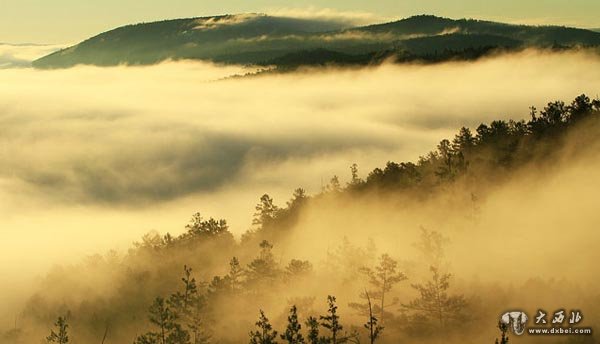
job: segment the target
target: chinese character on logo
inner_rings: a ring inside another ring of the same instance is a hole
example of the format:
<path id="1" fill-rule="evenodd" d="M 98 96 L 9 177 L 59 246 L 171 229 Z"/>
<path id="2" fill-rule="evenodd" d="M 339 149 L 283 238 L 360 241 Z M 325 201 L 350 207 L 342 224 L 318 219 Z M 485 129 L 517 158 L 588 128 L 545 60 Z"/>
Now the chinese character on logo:
<path id="1" fill-rule="evenodd" d="M 579 323 L 582 319 L 582 316 L 580 311 L 576 310 L 572 310 L 571 312 L 571 316 L 569 320 L 570 325 L 571 324 L 575 324 Z"/>
<path id="2" fill-rule="evenodd" d="M 537 314 L 538 314 L 535 318 L 535 324 L 545 324 L 547 323 L 546 319 L 546 315 L 547 315 L 544 311 L 540 309 Z"/>
<path id="3" fill-rule="evenodd" d="M 552 321 L 552 324 L 561 324 L 564 322 L 565 318 L 565 311 L 563 310 L 559 310 L 554 313 L 554 317 Z"/>

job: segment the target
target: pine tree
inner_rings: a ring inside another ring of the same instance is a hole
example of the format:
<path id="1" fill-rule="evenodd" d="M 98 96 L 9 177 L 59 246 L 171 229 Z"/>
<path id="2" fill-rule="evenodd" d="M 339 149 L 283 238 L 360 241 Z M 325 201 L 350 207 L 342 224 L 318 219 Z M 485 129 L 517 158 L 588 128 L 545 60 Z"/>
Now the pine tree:
<path id="1" fill-rule="evenodd" d="M 179 313 L 180 316 L 187 316 L 189 313 L 189 307 L 191 302 L 197 297 L 198 293 L 198 289 L 196 284 L 196 280 L 191 275 L 192 270 L 189 266 L 184 266 L 184 277 L 181 278 L 181 280 L 184 284 L 184 293 L 177 292 L 170 297 L 168 301 L 169 306 L 170 306 Z"/>
<path id="2" fill-rule="evenodd" d="M 186 235 L 190 237 L 199 236 L 215 236 L 230 232 L 229 231 L 229 227 L 225 219 L 216 220 L 212 218 L 204 220 L 200 213 L 195 213 L 192 217 L 191 221 L 186 227 L 187 231 Z"/>
<path id="3" fill-rule="evenodd" d="M 68 325 L 65 317 L 61 317 L 59 316 L 55 324 L 55 326 L 58 332 L 51 330 L 50 335 L 45 339 L 50 343 L 65 344 L 69 342 L 68 332 L 67 334 Z"/>
<path id="4" fill-rule="evenodd" d="M 247 267 L 247 282 L 251 285 L 258 289 L 266 285 L 273 283 L 279 276 L 281 272 L 279 266 L 275 260 L 272 251 L 273 245 L 266 240 L 263 240 L 259 245 L 261 250 L 259 257 L 253 260 Z"/>
<path id="5" fill-rule="evenodd" d="M 280 336 L 285 341 L 290 344 L 304 344 L 305 342 L 303 337 L 300 332 L 301 328 L 301 324 L 299 323 L 297 313 L 297 309 L 295 305 L 293 305 L 290 310 L 288 317 L 288 324 L 285 333 Z"/>
<path id="6" fill-rule="evenodd" d="M 279 207 L 275 205 L 273 199 L 268 194 L 264 194 L 260 199 L 260 203 L 255 207 L 256 212 L 254 214 L 253 225 L 258 226 L 264 228 L 270 224 L 278 215 L 280 211 Z"/>
<path id="7" fill-rule="evenodd" d="M 288 209 L 296 208 L 297 207 L 301 206 L 305 203 L 308 198 L 307 193 L 306 195 L 306 190 L 302 188 L 298 188 L 294 190 L 291 200 L 287 202 L 287 205 Z"/>
<path id="8" fill-rule="evenodd" d="M 358 310 L 363 314 L 372 313 L 374 308 L 379 314 L 379 322 L 383 323 L 385 312 L 385 308 L 392 305 L 394 303 L 386 304 L 386 296 L 396 284 L 407 279 L 404 273 L 397 271 L 397 262 L 387 254 L 383 254 L 379 259 L 379 264 L 374 269 L 368 268 L 362 268 L 361 271 L 368 276 L 371 287 L 371 290 L 360 295 L 360 297 L 368 301 L 369 302 L 364 304 L 354 303 L 349 304 L 351 307 Z M 378 305 L 371 306 L 371 298 L 380 301 Z"/>
<path id="9" fill-rule="evenodd" d="M 291 281 L 297 278 L 304 277 L 312 272 L 313 266 L 309 261 L 305 261 L 294 259 L 293 258 L 285 268 L 285 277 L 287 281 Z"/>
<path id="10" fill-rule="evenodd" d="M 363 181 L 359 176 L 359 174 L 358 165 L 355 163 L 350 166 L 351 174 L 351 180 L 348 184 L 348 186 L 357 186 L 363 183 Z"/>
<path id="11" fill-rule="evenodd" d="M 190 341 L 189 333 L 180 326 L 176 321 L 178 317 L 177 313 L 169 307 L 167 302 L 161 297 L 157 297 L 152 305 L 149 309 L 149 319 L 152 324 L 157 327 L 157 332 L 149 332 L 137 338 L 135 344 L 188 344 Z"/>
<path id="12" fill-rule="evenodd" d="M 241 292 L 243 283 L 243 277 L 245 272 L 240 263 L 237 257 L 233 257 L 230 261 L 230 270 L 228 275 L 230 287 L 231 291 L 235 293 Z"/>
<path id="13" fill-rule="evenodd" d="M 276 338 L 278 332 L 273 330 L 272 326 L 262 310 L 260 310 L 260 315 L 259 320 L 254 324 L 258 327 L 258 331 L 250 331 L 250 344 L 277 344 Z"/>
<path id="14" fill-rule="evenodd" d="M 310 316 L 305 323 L 308 329 L 307 339 L 309 344 L 318 344 L 320 343 L 319 336 L 319 325 L 320 325 L 318 321 L 315 317 Z"/>
<path id="15" fill-rule="evenodd" d="M 327 186 L 326 190 L 330 192 L 335 192 L 333 193 L 341 192 L 342 188 L 341 189 L 341 184 L 337 175 L 334 175 L 330 180 L 329 184 Z"/>
<path id="16" fill-rule="evenodd" d="M 179 292 L 172 294 L 168 301 L 168 305 L 174 310 L 177 319 L 186 324 L 192 335 L 193 343 L 197 344 L 206 343 L 209 337 L 203 329 L 204 322 L 204 318 L 203 314 L 206 301 L 204 296 L 199 293 L 198 287 L 195 279 L 191 275 L 192 270 L 189 266 L 184 266 L 184 275 L 181 279 L 184 286 L 183 293 Z M 185 337 L 185 334 L 180 334 L 181 336 Z"/>
<path id="17" fill-rule="evenodd" d="M 407 304 L 401 305 L 406 309 L 414 311 L 425 317 L 439 322 L 440 328 L 444 329 L 447 320 L 455 318 L 460 318 L 463 310 L 466 306 L 466 301 L 462 295 L 449 296 L 447 292 L 450 286 L 450 282 L 451 274 L 440 274 L 437 268 L 432 266 L 430 269 L 432 273 L 432 280 L 424 284 L 416 284 L 410 285 L 419 292 L 420 296 L 414 300 Z"/>
<path id="18" fill-rule="evenodd" d="M 336 304 L 336 297 L 329 295 L 327 299 L 328 301 L 328 315 L 324 316 L 320 316 L 321 325 L 329 330 L 331 334 L 331 336 L 328 341 L 333 344 L 338 344 L 338 334 L 343 328 L 339 321 L 339 317 L 337 313 L 338 306 Z"/>

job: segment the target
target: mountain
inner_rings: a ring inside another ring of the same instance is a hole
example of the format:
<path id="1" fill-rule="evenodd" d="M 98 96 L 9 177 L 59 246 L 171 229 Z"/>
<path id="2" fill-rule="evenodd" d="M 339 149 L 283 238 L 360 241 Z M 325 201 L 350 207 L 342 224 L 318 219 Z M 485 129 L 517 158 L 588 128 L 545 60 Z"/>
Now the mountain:
<path id="1" fill-rule="evenodd" d="M 491 48 L 504 49 L 515 49 L 529 47 L 551 47 L 600 46 L 600 33 L 582 29 L 553 26 L 534 26 L 514 25 L 469 19 L 456 20 L 428 15 L 416 16 L 394 22 L 358 27 L 348 27 L 344 22 L 276 17 L 260 14 L 242 14 L 170 20 L 124 26 L 98 35 L 73 46 L 43 57 L 33 62 L 34 66 L 40 68 L 62 68 L 82 64 L 105 66 L 124 64 L 131 65 L 146 65 L 168 60 L 190 59 L 229 63 L 275 65 L 280 67 L 302 65 L 302 57 L 307 58 L 306 64 L 346 63 L 369 63 L 373 57 L 394 56 L 428 59 L 430 55 L 454 57 L 460 56 L 464 50 L 488 52 Z"/>

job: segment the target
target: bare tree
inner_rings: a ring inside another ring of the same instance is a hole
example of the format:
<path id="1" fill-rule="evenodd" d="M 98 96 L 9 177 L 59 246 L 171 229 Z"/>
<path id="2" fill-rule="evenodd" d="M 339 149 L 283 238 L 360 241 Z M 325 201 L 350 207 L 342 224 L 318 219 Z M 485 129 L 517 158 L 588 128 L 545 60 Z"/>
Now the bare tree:
<path id="1" fill-rule="evenodd" d="M 369 332 L 369 339 L 371 344 L 375 343 L 376 340 L 380 335 L 384 328 L 378 324 L 378 319 L 374 316 L 372 306 L 371 299 L 367 290 L 365 290 L 365 294 L 368 302 L 369 316 L 369 320 L 363 325 Z"/>

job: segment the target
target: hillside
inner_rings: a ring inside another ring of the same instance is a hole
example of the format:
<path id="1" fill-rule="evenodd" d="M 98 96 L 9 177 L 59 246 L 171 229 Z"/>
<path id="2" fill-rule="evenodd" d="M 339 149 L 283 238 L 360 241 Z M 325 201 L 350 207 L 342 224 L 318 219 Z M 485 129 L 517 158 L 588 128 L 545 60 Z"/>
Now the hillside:
<path id="1" fill-rule="evenodd" d="M 396 343 L 410 339 L 425 342 L 451 335 L 474 338 L 480 333 L 490 334 L 499 309 L 519 298 L 512 293 L 513 284 L 470 282 L 455 283 L 454 274 L 442 271 L 444 298 L 456 301 L 452 309 L 456 314 L 473 316 L 473 321 L 461 325 L 461 317 L 449 318 L 447 328 L 437 328 L 437 314 L 411 306 L 410 298 L 419 296 L 405 291 L 438 282 L 438 267 L 452 266 L 445 254 L 450 238 L 452 221 L 459 221 L 468 235 L 495 234 L 481 222 L 482 208 L 495 191 L 523 178 L 523 171 L 554 173 L 558 162 L 568 165 L 597 151 L 600 102 L 581 95 L 569 104 L 560 101 L 552 102 L 539 112 L 534 110 L 530 121 L 497 120 L 478 126 L 475 131 L 462 127 L 454 138 L 442 140 L 435 149 L 415 162 L 389 162 L 360 179 L 357 165 L 351 166 L 352 178 L 345 186 L 334 176 L 320 194 L 309 195 L 299 187 L 285 206 L 279 207 L 269 195 L 263 195 L 255 209 L 253 226 L 239 242 L 235 240 L 226 221 L 194 215 L 181 235 L 150 233 L 122 256 L 114 252 L 89 257 L 82 264 L 55 269 L 36 284 L 36 291 L 19 317 L 27 328 L 7 330 L 0 338 L 6 343 L 33 343 L 37 331 L 47 332 L 56 313 L 69 323 L 69 334 L 80 343 L 98 342 L 104 338 L 116 343 L 133 342 L 137 344 L 242 343 L 246 342 L 259 311 L 264 309 L 272 318 L 274 328 L 284 328 L 288 308 L 297 306 L 302 320 L 325 313 L 324 291 L 338 295 L 345 326 L 359 330 L 343 333 L 345 337 L 368 342 L 362 324 L 366 320 L 360 290 L 373 290 L 373 295 L 402 295 L 402 306 L 375 309 L 387 321 L 381 343 Z M 379 213 L 369 214 L 372 202 L 395 213 L 405 214 L 434 205 L 426 214 L 440 218 L 443 224 L 440 232 L 421 227 L 415 247 L 423 255 L 410 257 L 406 251 L 396 250 L 389 255 L 364 237 L 385 233 L 389 242 L 398 237 L 408 241 L 409 228 L 393 227 L 390 232 L 382 232 L 372 221 Z M 340 225 L 354 220 L 365 230 L 358 244 L 339 238 L 320 263 L 317 241 L 323 240 Z M 302 236 L 301 230 L 309 230 L 304 215 L 333 209 L 339 215 L 314 218 L 325 230 Z M 382 288 L 369 272 L 372 266 L 399 277 L 392 287 L 376 294 Z M 557 298 L 564 294 L 561 288 L 553 289 L 554 279 L 547 281 L 538 279 L 531 283 L 548 289 L 547 294 Z M 158 341 L 161 326 L 166 327 L 168 335 L 181 340 Z M 304 245 L 312 250 L 309 257 L 296 257 Z M 159 313 L 167 315 L 168 327 L 154 320 Z M 576 296 L 597 299 L 597 293 L 594 289 Z M 504 249 L 511 238 L 500 235 Z M 329 335 L 326 325 L 321 324 L 322 335 Z M 599 310 L 596 304 L 585 309 L 590 312 Z M 536 228 L 530 228 L 531 235 L 540 236 Z M 504 222 L 501 211 L 494 219 Z M 384 296 L 373 296 L 380 301 Z"/>
<path id="2" fill-rule="evenodd" d="M 148 65 L 171 59 L 175 60 L 184 59 L 207 60 L 223 63 L 256 64 L 268 64 L 284 67 L 288 66 L 286 61 L 292 61 L 292 66 L 305 64 L 297 58 L 301 56 L 311 56 L 306 64 L 314 64 L 315 59 L 322 63 L 369 63 L 374 56 L 388 55 L 411 56 L 415 59 L 429 55 L 443 53 L 452 58 L 466 50 L 514 49 L 530 47 L 557 47 L 600 46 L 600 33 L 582 29 L 553 26 L 525 26 L 467 19 L 456 20 L 426 15 L 413 17 L 389 23 L 349 28 L 341 22 L 277 17 L 260 14 L 245 14 L 171 20 L 124 26 L 98 35 L 73 46 L 33 61 L 34 68 L 63 68 L 81 64 L 107 66 L 123 64 L 130 65 Z"/>

